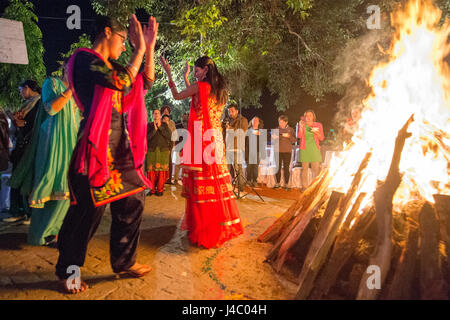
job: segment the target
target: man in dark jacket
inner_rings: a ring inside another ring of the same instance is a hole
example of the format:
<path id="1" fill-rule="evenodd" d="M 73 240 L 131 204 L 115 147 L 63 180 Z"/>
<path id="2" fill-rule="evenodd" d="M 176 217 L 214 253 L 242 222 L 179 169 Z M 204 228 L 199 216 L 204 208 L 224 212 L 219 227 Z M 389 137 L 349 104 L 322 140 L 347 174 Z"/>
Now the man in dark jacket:
<path id="1" fill-rule="evenodd" d="M 227 160 L 229 164 L 229 169 L 231 176 L 238 179 L 239 190 L 243 191 L 245 183 L 243 172 L 242 164 L 244 160 L 245 152 L 245 137 L 248 126 L 248 121 L 246 118 L 239 114 L 239 110 L 237 105 L 233 104 L 228 107 L 229 119 L 226 125 L 227 132 L 226 135 L 226 148 Z"/>

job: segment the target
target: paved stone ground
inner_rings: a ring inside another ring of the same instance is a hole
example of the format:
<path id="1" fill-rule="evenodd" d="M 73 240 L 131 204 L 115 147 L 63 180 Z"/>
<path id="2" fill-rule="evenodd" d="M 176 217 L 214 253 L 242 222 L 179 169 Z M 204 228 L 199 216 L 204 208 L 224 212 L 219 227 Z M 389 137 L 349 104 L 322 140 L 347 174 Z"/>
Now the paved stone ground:
<path id="1" fill-rule="evenodd" d="M 262 191 L 265 202 L 261 202 L 257 196 L 251 194 L 237 202 L 246 233 L 228 242 L 221 248 L 207 250 L 190 245 L 185 232 L 179 228 L 184 211 L 185 203 L 180 194 L 180 186 L 166 186 L 166 191 L 163 197 L 147 196 L 138 255 L 138 262 L 151 265 L 153 270 L 148 276 L 139 279 L 121 278 L 113 274 L 109 262 L 109 229 L 111 218 L 107 211 L 95 236 L 90 243 L 85 265 L 81 270 L 83 278 L 91 288 L 85 292 L 74 295 L 63 294 L 59 291 L 54 270 L 58 250 L 46 247 L 33 247 L 26 244 L 26 234 L 29 226 L 0 223 L 0 299 L 51 300 L 87 300 L 110 299 L 132 300 L 155 299 L 165 300 L 186 299 L 291 299 L 296 291 L 296 286 L 276 274 L 270 266 L 263 262 L 266 254 L 272 245 L 257 242 L 256 238 L 281 214 L 289 207 L 295 197 L 290 193 L 290 200 L 269 198 L 264 195 L 270 193 Z"/>

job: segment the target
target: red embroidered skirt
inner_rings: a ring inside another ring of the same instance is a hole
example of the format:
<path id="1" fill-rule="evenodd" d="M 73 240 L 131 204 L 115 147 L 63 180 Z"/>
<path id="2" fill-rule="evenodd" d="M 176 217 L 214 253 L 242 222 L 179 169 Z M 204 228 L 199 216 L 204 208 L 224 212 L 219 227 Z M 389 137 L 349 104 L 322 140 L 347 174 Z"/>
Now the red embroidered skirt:
<path id="1" fill-rule="evenodd" d="M 230 175 L 225 165 L 217 165 L 218 170 L 214 177 L 212 171 L 201 171 L 196 168 L 191 168 L 187 166 L 183 166 L 183 191 L 182 195 L 186 198 L 186 210 L 184 220 L 182 224 L 182 229 L 188 230 L 189 238 L 192 243 L 208 248 L 219 247 L 227 241 L 243 233 L 243 228 L 232 188 L 231 179 Z"/>

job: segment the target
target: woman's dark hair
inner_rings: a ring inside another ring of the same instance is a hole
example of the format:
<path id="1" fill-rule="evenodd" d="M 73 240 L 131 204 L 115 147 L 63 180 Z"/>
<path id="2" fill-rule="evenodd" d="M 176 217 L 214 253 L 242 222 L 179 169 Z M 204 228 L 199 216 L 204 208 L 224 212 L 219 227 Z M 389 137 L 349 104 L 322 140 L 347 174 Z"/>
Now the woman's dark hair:
<path id="1" fill-rule="evenodd" d="M 28 86 L 32 91 L 37 92 L 40 94 L 41 93 L 41 89 L 38 85 L 34 80 L 25 80 L 18 86 L 21 88 L 25 88 L 23 87 Z"/>
<path id="2" fill-rule="evenodd" d="M 248 126 L 248 127 L 250 130 L 253 126 L 253 121 L 254 121 L 256 117 L 259 121 L 258 129 L 263 129 L 264 125 L 263 121 L 260 117 L 256 116 L 254 116 L 250 122 Z"/>
<path id="3" fill-rule="evenodd" d="M 104 30 L 107 26 L 108 27 L 113 31 L 125 31 L 128 29 L 127 28 L 119 23 L 117 19 L 111 17 L 105 16 L 97 16 L 95 22 L 95 26 L 93 38 L 93 42 L 98 39 L 99 39 L 104 36 Z"/>
<path id="4" fill-rule="evenodd" d="M 226 86 L 226 82 L 223 76 L 219 72 L 214 62 L 211 58 L 207 56 L 203 56 L 196 60 L 194 65 L 197 67 L 203 68 L 208 65 L 208 71 L 205 77 L 205 81 L 211 85 L 211 93 L 216 99 L 219 104 L 224 105 L 226 104 L 228 97 L 228 92 Z"/>

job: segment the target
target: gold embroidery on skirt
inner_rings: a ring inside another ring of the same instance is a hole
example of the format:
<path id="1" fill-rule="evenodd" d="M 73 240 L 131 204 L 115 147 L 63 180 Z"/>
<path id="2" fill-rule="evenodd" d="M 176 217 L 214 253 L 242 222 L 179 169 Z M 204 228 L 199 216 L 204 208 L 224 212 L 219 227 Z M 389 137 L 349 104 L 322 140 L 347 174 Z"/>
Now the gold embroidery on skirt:
<path id="1" fill-rule="evenodd" d="M 234 220 L 221 223 L 219 224 L 222 226 L 229 226 L 233 224 L 236 224 L 240 222 L 240 218 L 238 218 Z"/>

